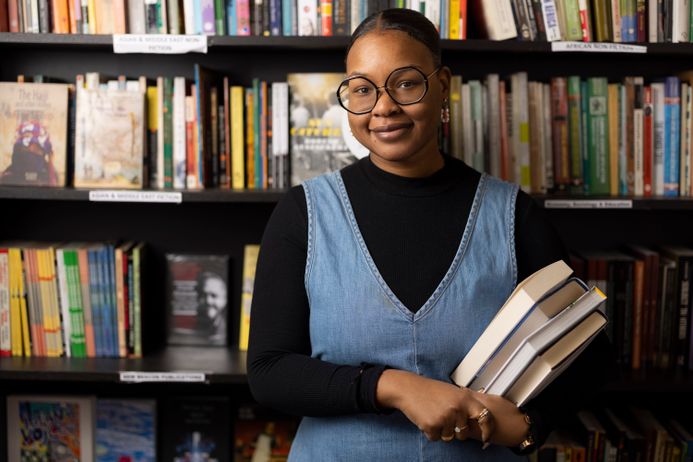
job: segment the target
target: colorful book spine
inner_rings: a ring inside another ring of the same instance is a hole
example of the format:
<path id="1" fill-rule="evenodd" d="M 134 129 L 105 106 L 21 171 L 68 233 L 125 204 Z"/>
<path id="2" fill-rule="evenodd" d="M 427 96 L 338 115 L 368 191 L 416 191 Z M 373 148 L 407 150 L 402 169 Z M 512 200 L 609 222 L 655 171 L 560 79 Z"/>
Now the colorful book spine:
<path id="1" fill-rule="evenodd" d="M 678 77 L 667 77 L 665 81 L 665 128 L 664 151 L 664 196 L 678 196 L 679 192 L 680 168 L 680 144 L 680 106 L 681 102 L 680 93 L 680 83 Z"/>
<path id="2" fill-rule="evenodd" d="M 93 297 L 91 293 L 92 281 L 90 271 L 89 253 L 88 249 L 82 247 L 77 249 L 77 253 L 79 269 L 79 277 L 84 317 L 84 326 L 86 350 L 87 357 L 96 357 L 96 343 L 94 315 L 94 311 L 92 307 L 92 303 Z"/>
<path id="3" fill-rule="evenodd" d="M 579 76 L 571 76 L 567 78 L 568 119 L 569 139 L 568 143 L 570 152 L 570 181 L 572 193 L 579 194 L 583 192 L 583 163 L 581 147 L 582 143 L 581 101 L 581 82 Z"/>
<path id="4" fill-rule="evenodd" d="M 163 104 L 163 187 L 168 189 L 173 188 L 173 127 L 173 79 L 165 76 L 164 81 Z"/>
<path id="5" fill-rule="evenodd" d="M 202 33 L 206 35 L 216 35 L 216 28 L 215 5 L 215 0 L 201 0 L 201 9 Z"/>
<path id="6" fill-rule="evenodd" d="M 91 302 L 91 306 L 94 335 L 95 357 L 107 357 L 104 327 L 104 311 L 102 302 L 101 287 L 99 283 L 99 271 L 97 257 L 98 249 L 94 248 L 87 249 L 88 257 L 89 293 Z"/>
<path id="7" fill-rule="evenodd" d="M 214 0 L 214 7 L 215 29 L 215 35 L 227 35 L 226 30 L 226 18 L 225 20 L 226 7 L 223 0 Z"/>
<path id="8" fill-rule="evenodd" d="M 295 18 L 293 14 L 293 10 L 292 5 L 295 3 L 292 1 L 281 1 L 282 9 L 282 35 L 286 36 L 290 36 L 295 35 L 291 24 L 295 22 Z M 339 1 L 344 1 L 342 0 L 336 0 Z M 344 35 L 349 35 L 348 33 Z"/>
<path id="9" fill-rule="evenodd" d="M 237 6 L 236 10 L 237 18 L 237 36 L 247 36 L 251 35 L 250 14 L 250 0 L 237 0 Z"/>
<path id="10" fill-rule="evenodd" d="M 644 86 L 644 107 L 643 130 L 643 195 L 646 197 L 651 197 L 653 193 L 653 183 L 654 151 L 654 112 L 652 90 L 650 86 Z"/>
<path id="11" fill-rule="evenodd" d="M 270 34 L 273 36 L 281 36 L 283 33 L 283 13 L 282 2 L 279 0 L 269 0 L 270 24 Z"/>
<path id="12" fill-rule="evenodd" d="M 58 280 L 58 286 L 60 293 L 60 302 L 61 316 L 63 320 L 62 332 L 65 339 L 64 350 L 66 357 L 71 357 L 73 354 L 71 341 L 72 339 L 72 330 L 73 324 L 70 315 L 69 309 L 70 299 L 68 291 L 67 278 L 67 272 L 65 266 L 65 258 L 63 249 L 56 249 L 56 261 Z"/>
<path id="13" fill-rule="evenodd" d="M 173 132 L 173 172 L 173 187 L 177 189 L 184 189 L 186 184 L 186 113 L 185 109 L 186 93 L 186 83 L 184 77 L 175 77 L 173 83 L 173 95 L 172 99 L 173 113 L 173 120 L 172 124 Z"/>
<path id="14" fill-rule="evenodd" d="M 71 321 L 72 333 L 70 343 L 73 357 L 83 358 L 87 356 L 84 323 L 84 317 L 81 293 L 78 256 L 76 250 L 72 249 L 65 249 L 63 253 L 69 303 L 69 316 Z"/>
<path id="15" fill-rule="evenodd" d="M 666 132 L 665 131 L 665 85 L 661 82 L 654 82 L 651 84 L 654 112 L 654 154 L 653 185 L 654 195 L 659 196 L 664 195 L 664 165 Z"/>
<path id="16" fill-rule="evenodd" d="M 12 335 L 11 320 L 10 283 L 8 250 L 5 248 L 0 248 L 0 357 L 4 357 L 11 356 L 12 352 Z"/>
<path id="17" fill-rule="evenodd" d="M 142 284 L 141 280 L 142 268 L 142 256 L 144 249 L 144 244 L 140 243 L 134 248 L 132 253 L 133 263 L 134 295 L 133 294 L 134 304 L 134 357 L 139 358 L 143 356 L 142 325 L 142 317 L 141 313 L 142 309 Z"/>
<path id="18" fill-rule="evenodd" d="M 644 190 L 644 125 L 644 79 L 641 77 L 634 77 L 634 100 L 633 119 L 634 141 L 633 145 L 634 183 L 634 196 L 644 196 Z"/>
<path id="19" fill-rule="evenodd" d="M 583 189 L 585 194 L 591 194 L 591 183 L 590 154 L 589 123 L 588 119 L 589 109 L 589 99 L 588 82 L 585 80 L 580 82 L 580 92 L 581 96 L 580 100 L 581 104 L 581 135 L 580 137 L 581 141 L 580 146 L 582 161 L 583 183 Z"/>
<path id="20" fill-rule="evenodd" d="M 606 195 L 610 193 L 608 120 L 608 82 L 606 78 L 589 78 L 587 81 L 589 102 L 588 107 L 588 129 L 589 149 L 588 160 L 590 181 L 589 186 L 591 194 Z"/>
<path id="21" fill-rule="evenodd" d="M 244 134 L 244 99 L 245 101 L 244 88 L 241 86 L 232 86 L 230 95 L 231 113 L 231 155 L 232 177 L 232 188 L 236 190 L 242 190 L 245 186 L 245 170 L 244 153 L 245 149 Z"/>
<path id="22" fill-rule="evenodd" d="M 261 88 L 261 83 L 259 79 L 253 79 L 253 138 L 254 172 L 253 180 L 255 189 L 261 189 L 263 184 L 263 169 L 261 125 L 262 125 L 262 110 L 263 104 Z"/>

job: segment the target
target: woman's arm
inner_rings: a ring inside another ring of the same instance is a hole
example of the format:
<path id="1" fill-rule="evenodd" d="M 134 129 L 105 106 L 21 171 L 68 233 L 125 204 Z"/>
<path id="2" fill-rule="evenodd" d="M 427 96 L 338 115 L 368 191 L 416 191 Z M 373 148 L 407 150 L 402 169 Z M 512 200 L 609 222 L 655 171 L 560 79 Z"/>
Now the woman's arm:
<path id="1" fill-rule="evenodd" d="M 375 385 L 384 366 L 349 366 L 332 364 L 309 357 L 311 353 L 309 330 L 309 308 L 304 282 L 307 242 L 307 213 L 303 188 L 299 186 L 291 189 L 276 207 L 264 232 L 257 267 L 251 312 L 251 324 L 247 365 L 250 388 L 258 403 L 292 414 L 319 416 L 379 411 L 374 406 Z"/>

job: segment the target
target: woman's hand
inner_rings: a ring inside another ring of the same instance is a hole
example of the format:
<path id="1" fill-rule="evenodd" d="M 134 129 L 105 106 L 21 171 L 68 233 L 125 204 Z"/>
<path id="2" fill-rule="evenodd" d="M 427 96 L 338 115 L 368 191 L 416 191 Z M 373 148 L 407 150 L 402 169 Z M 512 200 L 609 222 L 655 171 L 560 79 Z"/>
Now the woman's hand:
<path id="1" fill-rule="evenodd" d="M 496 395 L 489 395 L 482 393 L 476 392 L 469 390 L 475 400 L 480 402 L 494 415 L 495 428 L 490 440 L 494 444 L 510 447 L 516 447 L 526 438 L 529 430 L 529 425 L 526 421 L 524 415 L 516 405 L 506 399 Z"/>
<path id="2" fill-rule="evenodd" d="M 486 443 L 493 440 L 494 428 L 494 419 L 493 412 L 489 412 L 477 422 L 475 418 L 481 414 L 487 406 L 476 398 L 478 394 L 466 388 L 460 388 L 452 384 L 424 377 L 406 371 L 387 369 L 381 376 L 377 384 L 376 397 L 380 406 L 398 409 L 424 433 L 429 440 L 451 441 L 455 437 L 462 440 L 472 437 Z"/>

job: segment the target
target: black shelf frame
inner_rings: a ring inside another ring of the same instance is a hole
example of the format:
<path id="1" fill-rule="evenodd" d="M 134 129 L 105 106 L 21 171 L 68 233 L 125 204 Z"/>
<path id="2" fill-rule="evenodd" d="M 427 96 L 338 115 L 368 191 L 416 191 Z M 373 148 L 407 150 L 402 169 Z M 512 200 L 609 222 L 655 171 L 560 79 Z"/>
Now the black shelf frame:
<path id="1" fill-rule="evenodd" d="M 604 211 L 624 209 L 634 210 L 693 211 L 693 197 L 650 197 L 616 196 L 558 195 L 532 195 L 541 207 L 556 210 L 570 209 L 583 210 L 600 210 Z M 125 192 L 181 193 L 183 203 L 276 203 L 285 195 L 287 189 L 262 190 L 247 189 L 243 190 L 212 189 L 200 190 L 150 190 L 121 190 Z M 32 200 L 89 202 L 90 189 L 36 187 L 0 186 L 0 200 Z M 549 201 L 570 201 L 577 204 L 572 207 L 546 207 Z M 621 207 L 608 205 L 619 202 L 632 201 L 632 207 Z M 604 206 L 589 206 L 596 201 L 604 202 Z"/>
<path id="2" fill-rule="evenodd" d="M 348 45 L 349 37 L 343 36 L 322 37 L 276 36 L 269 37 L 249 36 L 208 36 L 208 47 L 210 51 L 232 48 L 247 48 L 309 50 L 343 50 Z M 45 34 L 0 32 L 0 46 L 33 46 L 65 48 L 70 47 L 112 49 L 113 41 L 112 35 L 81 34 Z M 512 40 L 496 41 L 479 39 L 451 40 L 441 40 L 442 51 L 485 53 L 491 52 L 502 53 L 552 53 L 552 44 L 548 42 L 536 42 Z M 693 56 L 693 43 L 629 43 L 621 45 L 636 45 L 647 46 L 647 55 L 671 56 Z M 559 52 L 562 53 L 586 53 L 582 51 Z M 621 51 L 609 51 L 609 53 L 625 54 Z M 587 54 L 594 54 L 597 52 L 587 52 Z"/>
<path id="3" fill-rule="evenodd" d="M 40 357 L 22 358 L 16 357 L 0 358 L 0 382 L 8 380 L 17 381 L 43 381 L 117 383 L 130 384 L 130 382 L 120 382 L 120 372 L 197 372 L 205 374 L 206 382 L 174 382 L 183 383 L 187 386 L 225 384 L 247 384 L 246 353 L 241 351 L 227 348 L 177 346 L 167 348 L 140 358 L 52 358 Z"/>

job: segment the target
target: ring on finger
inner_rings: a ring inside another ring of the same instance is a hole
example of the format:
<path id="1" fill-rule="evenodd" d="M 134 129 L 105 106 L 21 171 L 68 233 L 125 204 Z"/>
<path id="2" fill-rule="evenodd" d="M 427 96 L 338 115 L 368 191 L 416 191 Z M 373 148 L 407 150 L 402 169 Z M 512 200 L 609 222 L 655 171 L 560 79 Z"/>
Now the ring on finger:
<path id="1" fill-rule="evenodd" d="M 454 439 L 454 435 L 446 436 L 441 435 L 440 439 L 444 442 L 449 442 L 453 440 Z"/>
<path id="2" fill-rule="evenodd" d="M 460 427 L 461 426 L 456 426 L 454 429 L 455 433 L 459 434 L 460 433 L 465 430 L 469 428 L 469 426 L 465 424 Z"/>
<path id="3" fill-rule="evenodd" d="M 489 416 L 490 412 L 488 408 L 484 408 L 475 418 L 474 416 L 474 420 L 476 420 L 478 424 L 480 424 L 486 420 Z"/>

